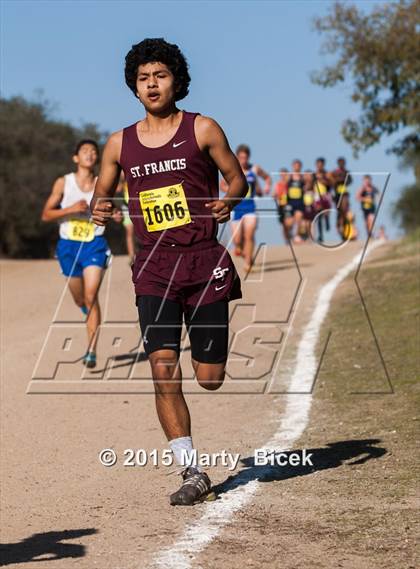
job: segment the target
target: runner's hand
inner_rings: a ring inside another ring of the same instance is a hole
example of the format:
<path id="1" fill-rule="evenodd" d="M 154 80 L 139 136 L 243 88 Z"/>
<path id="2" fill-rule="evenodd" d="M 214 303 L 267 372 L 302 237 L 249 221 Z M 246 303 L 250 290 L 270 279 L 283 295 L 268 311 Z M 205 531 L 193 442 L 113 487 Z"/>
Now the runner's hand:
<path id="1" fill-rule="evenodd" d="M 112 217 L 113 213 L 113 207 L 112 201 L 108 200 L 98 200 L 96 203 L 94 208 L 92 212 L 92 221 L 97 225 L 101 226 L 105 226 L 109 222 Z"/>
<path id="2" fill-rule="evenodd" d="M 215 200 L 205 204 L 205 206 L 211 210 L 213 216 L 217 221 L 219 223 L 224 223 L 230 220 L 230 214 L 232 207 L 227 203 L 223 200 Z"/>
<path id="3" fill-rule="evenodd" d="M 69 207 L 69 213 L 74 214 L 82 214 L 89 210 L 89 206 L 87 202 L 85 200 L 81 199 Z"/>

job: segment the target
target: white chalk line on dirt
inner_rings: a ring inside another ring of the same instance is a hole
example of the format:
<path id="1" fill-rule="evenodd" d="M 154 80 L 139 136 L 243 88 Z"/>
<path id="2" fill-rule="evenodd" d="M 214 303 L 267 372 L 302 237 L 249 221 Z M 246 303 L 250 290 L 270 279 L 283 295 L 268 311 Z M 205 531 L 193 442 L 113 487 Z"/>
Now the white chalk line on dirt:
<path id="1" fill-rule="evenodd" d="M 328 311 L 333 294 L 339 284 L 358 266 L 363 255 L 363 250 L 343 267 L 321 288 L 311 317 L 303 332 L 297 351 L 294 370 L 288 388 L 285 407 L 277 430 L 269 441 L 261 448 L 281 450 L 289 450 L 295 441 L 303 434 L 308 422 L 312 398 L 311 390 L 317 368 L 315 350 L 320 330 Z M 195 556 L 205 549 L 229 522 L 235 513 L 248 504 L 260 485 L 251 468 L 240 471 L 231 482 L 232 490 L 227 483 L 226 490 L 216 502 L 206 504 L 205 512 L 198 520 L 187 525 L 179 539 L 171 546 L 160 552 L 152 562 L 152 567 L 179 569 L 191 569 Z M 365 252 L 364 257 L 383 242 L 378 240 L 371 244 Z M 258 477 L 263 477 L 266 469 L 268 475 L 272 467 L 258 467 Z"/>

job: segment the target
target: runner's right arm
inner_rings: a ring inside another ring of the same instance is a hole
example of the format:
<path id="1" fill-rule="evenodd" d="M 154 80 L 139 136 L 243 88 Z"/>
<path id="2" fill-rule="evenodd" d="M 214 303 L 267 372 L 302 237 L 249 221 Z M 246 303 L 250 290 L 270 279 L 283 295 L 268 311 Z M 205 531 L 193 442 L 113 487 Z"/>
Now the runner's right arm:
<path id="1" fill-rule="evenodd" d="M 68 207 L 64 208 L 58 208 L 63 197 L 65 180 L 64 177 L 59 177 L 54 184 L 51 193 L 44 206 L 41 217 L 41 220 L 45 222 L 50 222 L 59 220 L 70 215 L 75 215 L 85 213 L 89 208 L 88 203 L 84 200 L 80 200 Z"/>
<path id="2" fill-rule="evenodd" d="M 96 184 L 94 194 L 90 204 L 90 208 L 92 213 L 92 221 L 99 226 L 104 226 L 110 221 L 113 215 L 114 205 L 112 200 L 120 178 L 121 167 L 119 163 L 122 144 L 122 131 L 118 131 L 110 136 L 104 148 L 99 176 Z"/>

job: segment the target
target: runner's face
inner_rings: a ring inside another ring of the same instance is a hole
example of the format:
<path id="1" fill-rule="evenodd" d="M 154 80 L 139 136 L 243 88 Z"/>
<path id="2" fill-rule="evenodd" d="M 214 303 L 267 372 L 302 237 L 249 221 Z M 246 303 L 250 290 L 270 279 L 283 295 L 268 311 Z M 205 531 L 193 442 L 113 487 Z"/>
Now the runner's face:
<path id="1" fill-rule="evenodd" d="M 157 62 L 138 66 L 137 80 L 136 84 L 138 97 L 147 110 L 156 112 L 167 108 L 173 101 L 175 97 L 174 82 L 174 77 L 172 73 L 165 64 Z"/>
<path id="2" fill-rule="evenodd" d="M 322 172 L 324 169 L 324 165 L 325 165 L 323 161 L 321 160 L 317 160 L 316 163 L 316 168 L 318 172 Z"/>
<path id="3" fill-rule="evenodd" d="M 294 172 L 300 172 L 301 170 L 302 164 L 298 161 L 294 161 L 292 167 Z"/>
<path id="4" fill-rule="evenodd" d="M 242 151 L 237 154 L 237 157 L 241 167 L 245 170 L 247 166 L 249 161 L 249 156 L 246 152 Z"/>
<path id="5" fill-rule="evenodd" d="M 97 162 L 98 158 L 98 154 L 96 148 L 91 144 L 83 144 L 79 150 L 77 155 L 75 155 L 74 160 L 75 163 L 82 167 L 89 168 L 93 168 Z"/>

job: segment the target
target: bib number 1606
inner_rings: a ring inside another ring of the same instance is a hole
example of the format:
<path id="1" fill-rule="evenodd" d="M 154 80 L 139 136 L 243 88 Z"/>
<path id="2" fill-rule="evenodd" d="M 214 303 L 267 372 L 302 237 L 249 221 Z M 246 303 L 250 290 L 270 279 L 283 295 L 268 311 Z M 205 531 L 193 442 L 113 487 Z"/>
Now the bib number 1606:
<path id="1" fill-rule="evenodd" d="M 169 222 L 174 220 L 175 218 L 182 219 L 185 217 L 185 210 L 182 206 L 181 201 L 177 201 L 172 205 L 171 203 L 167 203 L 162 207 L 156 204 L 153 208 L 147 207 L 143 208 L 147 218 L 146 222 L 148 225 L 161 224 L 165 220 Z"/>
<path id="2" fill-rule="evenodd" d="M 160 231 L 177 227 L 191 223 L 191 216 L 189 211 L 188 204 L 182 184 L 173 184 L 175 185 L 140 192 L 139 197 L 144 220 L 147 231 Z"/>

